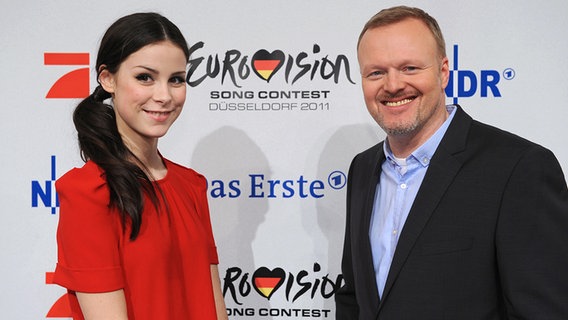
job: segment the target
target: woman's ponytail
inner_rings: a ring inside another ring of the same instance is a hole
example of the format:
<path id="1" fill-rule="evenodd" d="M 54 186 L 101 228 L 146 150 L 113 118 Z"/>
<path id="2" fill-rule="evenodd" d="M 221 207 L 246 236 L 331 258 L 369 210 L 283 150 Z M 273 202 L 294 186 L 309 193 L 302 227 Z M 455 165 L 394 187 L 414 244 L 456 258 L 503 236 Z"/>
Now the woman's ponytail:
<path id="1" fill-rule="evenodd" d="M 158 197 L 150 179 L 140 167 L 132 162 L 136 158 L 126 146 L 121 137 L 116 124 L 116 116 L 112 107 L 103 102 L 112 96 L 99 85 L 90 96 L 79 103 L 74 112 L 73 119 L 78 135 L 79 146 L 81 151 L 81 156 L 84 161 L 91 160 L 103 169 L 110 196 L 109 207 L 116 207 L 119 211 L 125 227 L 127 220 L 131 221 L 131 228 L 130 239 L 134 240 L 139 233 L 141 222 L 141 217 L 144 205 L 144 193 L 148 194 L 154 206 L 158 207 Z"/>

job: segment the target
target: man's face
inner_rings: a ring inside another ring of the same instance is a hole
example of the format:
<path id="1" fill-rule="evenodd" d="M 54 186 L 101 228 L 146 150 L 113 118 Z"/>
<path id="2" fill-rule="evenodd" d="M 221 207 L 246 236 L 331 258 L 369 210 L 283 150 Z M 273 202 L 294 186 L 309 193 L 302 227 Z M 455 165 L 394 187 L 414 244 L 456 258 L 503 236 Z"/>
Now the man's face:
<path id="1" fill-rule="evenodd" d="M 406 19 L 396 23 L 367 30 L 362 37 L 358 49 L 358 57 L 362 78 L 362 87 L 368 111 L 389 137 L 395 138 L 402 135 L 424 141 L 436 131 L 446 118 L 445 99 L 444 89 L 448 82 L 449 74 L 448 59 L 440 57 L 434 37 L 424 23 L 415 19 Z"/>

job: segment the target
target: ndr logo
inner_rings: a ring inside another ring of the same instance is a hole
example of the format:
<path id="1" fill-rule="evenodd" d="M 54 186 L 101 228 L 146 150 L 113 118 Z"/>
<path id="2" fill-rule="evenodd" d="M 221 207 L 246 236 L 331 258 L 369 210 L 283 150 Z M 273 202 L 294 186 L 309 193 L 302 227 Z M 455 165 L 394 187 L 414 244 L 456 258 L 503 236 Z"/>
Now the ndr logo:
<path id="1" fill-rule="evenodd" d="M 446 96 L 453 99 L 454 104 L 458 104 L 458 98 L 465 98 L 474 96 L 479 91 L 481 97 L 488 97 L 489 93 L 491 93 L 493 97 L 501 97 L 501 93 L 498 87 L 501 77 L 501 73 L 496 70 L 481 70 L 479 74 L 477 74 L 469 70 L 459 70 L 458 45 L 454 45 L 453 50 L 453 66 L 450 75 L 448 85 L 445 90 Z M 512 80 L 515 76 L 515 71 L 510 68 L 506 68 L 502 73 L 504 80 Z"/>
<path id="2" fill-rule="evenodd" d="M 51 214 L 56 214 L 56 208 L 59 207 L 59 200 L 55 189 L 56 173 L 56 156 L 52 154 L 51 159 L 51 170 L 50 179 L 43 181 L 43 185 L 39 180 L 33 180 L 31 183 L 31 197 L 32 207 L 39 207 L 40 202 L 46 207 L 51 208 Z"/>

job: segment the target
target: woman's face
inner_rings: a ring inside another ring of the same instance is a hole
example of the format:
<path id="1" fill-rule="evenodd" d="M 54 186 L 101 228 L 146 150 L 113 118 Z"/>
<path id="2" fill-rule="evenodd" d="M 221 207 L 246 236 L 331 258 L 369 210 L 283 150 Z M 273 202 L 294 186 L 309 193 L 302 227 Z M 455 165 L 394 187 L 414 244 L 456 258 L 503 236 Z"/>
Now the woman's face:
<path id="1" fill-rule="evenodd" d="M 126 143 L 157 143 L 157 139 L 165 134 L 181 112 L 186 98 L 186 85 L 185 81 L 186 65 L 186 58 L 183 51 L 170 41 L 162 41 L 143 47 L 129 56 L 121 63 L 116 73 L 113 74 L 105 70 L 100 73 L 99 80 L 106 91 L 112 94 L 118 129 Z"/>

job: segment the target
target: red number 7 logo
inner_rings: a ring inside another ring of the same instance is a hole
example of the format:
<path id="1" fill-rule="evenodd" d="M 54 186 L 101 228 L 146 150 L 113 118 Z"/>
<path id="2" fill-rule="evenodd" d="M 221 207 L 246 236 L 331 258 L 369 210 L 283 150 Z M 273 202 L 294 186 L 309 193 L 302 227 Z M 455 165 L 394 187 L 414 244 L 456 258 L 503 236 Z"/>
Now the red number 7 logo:
<path id="1" fill-rule="evenodd" d="M 66 293 L 58 299 L 52 306 L 48 312 L 45 318 L 72 318 L 72 312 L 69 303 L 68 297 L 68 293 Z M 53 272 L 46 272 L 46 284 L 53 284 Z"/>
<path id="2" fill-rule="evenodd" d="M 46 96 L 46 98 L 84 98 L 88 96 L 90 91 L 89 84 L 89 53 L 44 53 L 44 65 L 86 65 L 87 67 L 74 70 L 64 75 L 53 84 Z"/>

